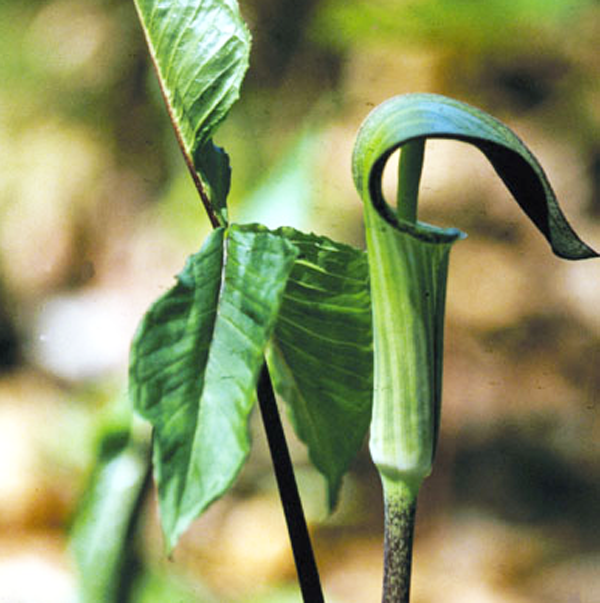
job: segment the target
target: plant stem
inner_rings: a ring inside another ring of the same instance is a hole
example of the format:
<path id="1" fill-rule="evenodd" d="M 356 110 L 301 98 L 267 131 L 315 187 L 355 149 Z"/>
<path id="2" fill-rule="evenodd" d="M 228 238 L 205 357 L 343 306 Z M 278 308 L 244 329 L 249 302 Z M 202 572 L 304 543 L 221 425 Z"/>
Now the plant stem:
<path id="1" fill-rule="evenodd" d="M 276 478 L 292 548 L 302 596 L 305 603 L 325 603 L 321 587 L 319 575 L 293 469 L 267 366 L 265 364 L 262 369 L 257 388 L 258 401 L 272 459 Z"/>
<path id="2" fill-rule="evenodd" d="M 409 603 L 412 558 L 413 539 L 417 499 L 415 489 L 404 482 L 389 480 L 382 476 L 384 487 L 385 518 L 384 557 L 384 575 L 382 603 Z"/>
<path id="3" fill-rule="evenodd" d="M 417 215 L 418 192 L 422 171 L 425 146 L 425 139 L 415 139 L 402 146 L 399 162 L 398 171 L 397 208 L 397 217 L 412 223 L 416 223 Z"/>

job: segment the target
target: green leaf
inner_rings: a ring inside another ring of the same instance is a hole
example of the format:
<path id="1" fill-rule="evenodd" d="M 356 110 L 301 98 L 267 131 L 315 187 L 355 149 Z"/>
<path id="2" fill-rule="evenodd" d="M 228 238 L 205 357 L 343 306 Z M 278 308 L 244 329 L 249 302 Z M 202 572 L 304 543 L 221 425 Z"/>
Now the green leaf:
<path id="1" fill-rule="evenodd" d="M 220 225 L 226 225 L 228 222 L 227 205 L 226 203 L 230 188 L 231 178 L 231 170 L 229 157 L 223 149 L 213 144 L 212 141 L 208 141 L 196 154 L 195 165 L 206 187 L 213 211 L 217 216 Z"/>
<path id="2" fill-rule="evenodd" d="M 183 530 L 213 502 L 228 490 L 246 459 L 249 449 L 248 418 L 255 399 L 255 390 L 266 346 L 273 329 L 287 280 L 297 254 L 296 248 L 285 239 L 255 225 L 214 230 L 198 253 L 190 257 L 175 286 L 156 302 L 144 318 L 133 343 L 130 373 L 130 389 L 137 411 L 154 425 L 154 470 L 158 487 L 161 518 L 168 549 L 172 550 Z"/>
<path id="3" fill-rule="evenodd" d="M 508 127 L 489 115 L 464 103 L 434 94 L 410 94 L 392 98 L 379 106 L 368 116 L 361 128 L 355 146 L 353 158 L 353 174 L 356 186 L 364 201 L 372 204 L 382 217 L 397 228 L 429 240 L 444 238 L 444 231 L 419 223 L 416 227 L 398 219 L 383 198 L 381 180 L 386 161 L 395 150 L 411 140 L 425 138 L 441 138 L 465 141 L 478 147 L 487 157 L 519 205 L 550 244 L 555 254 L 566 259 L 581 259 L 599 256 L 596 252 L 580 240 L 565 218 L 543 169 L 526 146 Z M 445 232 L 452 239 L 453 231 Z"/>
<path id="4" fill-rule="evenodd" d="M 192 164 L 206 185 L 212 189 L 225 188 L 224 183 L 216 184 L 215 173 L 209 168 L 215 166 L 215 151 L 210 140 L 236 100 L 248 65 L 251 40 L 248 30 L 240 14 L 237 0 L 134 0 L 169 113 L 188 162 Z M 219 150 L 220 166 L 216 173 L 222 173 L 223 152 Z M 211 204 L 222 205 L 224 200 L 211 198 Z M 222 208 L 217 207 L 215 213 L 222 216 Z M 205 152 L 211 155 L 207 160 L 204 156 Z"/>
<path id="5" fill-rule="evenodd" d="M 79 570 L 79 596 L 81 603 L 117 603 L 123 599 L 131 578 L 131 565 L 135 560 L 133 529 L 139 518 L 144 483 L 149 470 L 148 443 L 138 438 L 128 439 L 128 434 L 109 431 L 103 438 L 97 466 L 75 520 L 72 536 L 72 546 Z"/>
<path id="6" fill-rule="evenodd" d="M 342 478 L 361 446 L 369 425 L 371 414 L 373 359 L 368 267 L 365 252 L 315 235 L 307 235 L 290 228 L 282 228 L 274 231 L 293 243 L 300 251 L 286 287 L 269 357 L 275 388 L 288 404 L 296 433 L 307 444 L 311 461 L 327 479 L 329 505 L 334 508 Z"/>

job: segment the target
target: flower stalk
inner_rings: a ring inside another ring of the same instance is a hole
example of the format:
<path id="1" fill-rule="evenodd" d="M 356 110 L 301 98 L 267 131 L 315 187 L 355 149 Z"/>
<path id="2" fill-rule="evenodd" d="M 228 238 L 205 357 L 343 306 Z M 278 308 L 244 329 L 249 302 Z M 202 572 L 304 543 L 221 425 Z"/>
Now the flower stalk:
<path id="1" fill-rule="evenodd" d="M 388 480 L 383 476 L 385 512 L 383 600 L 383 603 L 409 602 L 412 561 L 412 554 L 417 498 L 417 493 L 407 484 L 402 481 Z"/>

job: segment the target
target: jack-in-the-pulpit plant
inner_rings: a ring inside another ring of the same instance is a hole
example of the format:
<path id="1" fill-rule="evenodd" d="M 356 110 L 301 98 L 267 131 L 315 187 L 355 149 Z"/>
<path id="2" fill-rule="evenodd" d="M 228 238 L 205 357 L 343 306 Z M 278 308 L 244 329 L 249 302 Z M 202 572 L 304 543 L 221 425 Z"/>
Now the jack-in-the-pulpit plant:
<path id="1" fill-rule="evenodd" d="M 212 143 L 213 134 L 237 98 L 248 64 L 250 37 L 235 0 L 134 0 L 167 108 L 186 163 L 214 229 L 199 251 L 191 256 L 173 285 L 145 314 L 132 345 L 129 392 L 136 412 L 153 425 L 152 461 L 167 552 L 172 550 L 190 523 L 232 486 L 250 451 L 248 423 L 256 398 L 261 408 L 305 602 L 324 601 L 270 380 L 288 408 L 295 431 L 308 448 L 310 459 L 326 479 L 329 505 L 333 510 L 344 475 L 370 429 L 370 451 L 383 483 L 386 510 L 384 602 L 408 602 L 413 528 L 417 495 L 423 479 L 431 472 L 440 423 L 444 309 L 449 255 L 452 244 L 464 236 L 459 230 L 434 227 L 417 221 L 418 190 L 427 138 L 444 138 L 470 142 L 485 154 L 520 206 L 559 256 L 573 260 L 597 255 L 575 235 L 561 212 L 544 172 L 527 148 L 505 125 L 471 106 L 436 95 L 420 94 L 395 97 L 374 110 L 360 129 L 353 156 L 353 176 L 364 205 L 367 252 L 285 226 L 274 231 L 258 224 L 230 223 L 226 206 L 231 174 L 228 155 Z M 387 159 L 401 147 L 396 209 L 383 200 L 381 180 Z M 130 505 L 132 515 L 140 505 Z"/>
<path id="2" fill-rule="evenodd" d="M 408 601 L 410 581 L 410 559 L 417 494 L 423 479 L 431 472 L 440 423 L 444 312 L 449 255 L 452 244 L 464 236 L 459 230 L 432 227 L 417 220 L 418 190 L 427 138 L 442 138 L 466 141 L 476 146 L 486 155 L 517 201 L 549 242 L 556 255 L 570 259 L 594 258 L 597 254 L 577 237 L 560 210 L 551 187 L 541 167 L 517 136 L 496 119 L 464 103 L 433 94 L 411 94 L 390 99 L 374 110 L 361 127 L 354 150 L 353 173 L 356 186 L 364 202 L 365 221 L 373 316 L 374 366 L 373 412 L 370 430 L 370 451 L 383 483 L 386 514 L 384 596 L 386 602 Z M 401 147 L 398 178 L 397 208 L 389 208 L 382 195 L 382 177 L 387 158 Z"/>

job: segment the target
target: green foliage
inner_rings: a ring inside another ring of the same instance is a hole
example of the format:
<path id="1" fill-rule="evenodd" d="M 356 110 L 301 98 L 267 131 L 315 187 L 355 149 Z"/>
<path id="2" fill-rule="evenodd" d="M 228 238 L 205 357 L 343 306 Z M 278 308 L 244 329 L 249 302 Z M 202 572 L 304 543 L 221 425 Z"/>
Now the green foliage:
<path id="1" fill-rule="evenodd" d="M 235 226 L 214 231 L 199 252 L 190 258 L 175 287 L 158 300 L 145 316 L 132 347 L 130 392 L 137 410 L 155 426 L 154 463 L 161 507 L 161 517 L 169 550 L 193 519 L 229 488 L 243 464 L 249 451 L 248 416 L 254 402 L 254 392 L 268 339 L 274 330 L 271 358 L 277 388 L 289 404 L 298 435 L 306 442 L 315 465 L 328 479 L 330 504 L 334 504 L 342 477 L 360 447 L 369 424 L 371 388 L 371 330 L 367 267 L 364 253 L 321 237 L 284 228 L 271 232 L 257 225 Z"/>
<path id="2" fill-rule="evenodd" d="M 148 45 L 167 104 L 185 148 L 193 156 L 211 138 L 215 130 L 239 96 L 239 90 L 248 65 L 250 42 L 249 32 L 241 18 L 236 0 L 208 0 L 200 3 L 195 0 L 181 0 L 177 2 L 167 2 L 159 0 L 135 0 Z"/>
<path id="3" fill-rule="evenodd" d="M 212 234 L 201 251 L 190 259 L 176 286 L 158 301 L 145 317 L 132 348 L 131 391 L 136 409 L 155 426 L 154 463 L 167 546 L 170 550 L 189 523 L 231 486 L 248 453 L 247 421 L 266 344 L 272 329 L 276 329 L 270 355 L 276 387 L 288 403 L 298 436 L 306 442 L 311 459 L 327 479 L 330 505 L 335 504 L 342 477 L 362 443 L 370 418 L 372 364 L 370 309 L 367 267 L 364 253 L 315 235 L 305 235 L 288 228 L 270 233 L 257 227 L 231 227 Z M 210 208 L 225 223 L 230 171 L 226 155 L 207 141 L 237 95 L 245 67 L 248 37 L 234 2 L 209 2 L 196 11 L 162 10 L 160 5 L 139 2 L 138 7 L 166 101 L 184 152 L 192 157 L 210 197 Z M 201 51 L 205 42 L 211 48 L 202 56 L 221 56 L 217 62 L 199 61 L 190 76 L 190 53 Z M 240 304 L 250 290 L 257 297 L 250 317 Z M 235 255 L 250 239 L 264 242 L 242 258 Z M 238 327 L 237 339 L 225 328 L 232 324 Z M 219 23 L 211 38 L 205 27 Z M 209 96 L 216 86 L 226 96 Z M 267 262 L 264 253 L 273 253 L 274 262 Z M 188 86 L 189 76 L 197 79 Z"/>
<path id="4" fill-rule="evenodd" d="M 249 452 L 248 417 L 255 398 L 255 388 L 267 343 L 274 327 L 283 291 L 297 252 L 284 238 L 272 235 L 260 227 L 234 226 L 214 231 L 199 252 L 190 258 L 176 285 L 155 303 L 142 322 L 132 348 L 131 373 L 131 393 L 136 409 L 154 425 L 154 464 L 159 493 L 162 522 L 169 551 L 174 546 L 179 536 L 204 509 L 231 486 Z"/>
<path id="5" fill-rule="evenodd" d="M 373 378 L 372 341 L 375 345 L 376 392 L 385 392 L 390 404 L 403 409 L 406 421 L 399 434 L 392 430 L 394 443 L 409 438 L 408 455 L 416 456 L 421 476 L 429 471 L 439 422 L 443 309 L 448 245 L 462 235 L 455 229 L 443 229 L 399 219 L 382 198 L 381 178 L 386 160 L 395 149 L 414 139 L 453 138 L 473 143 L 486 154 L 525 212 L 549 241 L 557 254 L 573 258 L 595 255 L 567 225 L 540 165 L 514 134 L 494 118 L 461 103 L 433 95 L 411 95 L 390 100 L 372 114 L 361 129 L 354 152 L 353 171 L 356 185 L 365 203 L 369 267 L 364 253 L 321 237 L 283 228 L 273 232 L 256 225 L 219 228 L 190 260 L 175 285 L 146 314 L 132 347 L 131 392 L 137 410 L 154 425 L 154 471 L 158 483 L 162 522 L 169 551 L 192 520 L 231 486 L 249 451 L 248 419 L 263 358 L 272 334 L 269 358 L 276 388 L 289 405 L 295 430 L 308 447 L 311 460 L 327 479 L 330 505 L 334 505 L 342 479 L 369 426 Z M 249 37 L 234 0 L 172 3 L 138 1 L 138 8 L 167 105 L 185 155 L 191 157 L 209 195 L 207 210 L 225 224 L 230 175 L 228 157 L 208 140 L 235 100 L 247 65 Z M 374 336 L 371 331 L 369 273 L 373 290 Z M 415 261 L 421 247 L 432 251 L 422 257 L 436 260 Z M 416 200 L 418 177 L 411 193 Z M 398 403 L 412 394 L 414 401 Z"/>
<path id="6" fill-rule="evenodd" d="M 257 375 L 266 353 L 276 388 L 288 406 L 296 433 L 306 444 L 312 462 L 326 478 L 330 505 L 334 505 L 343 477 L 362 442 L 371 420 L 371 398 L 388 400 L 381 438 L 390 446 L 392 462 L 377 462 L 386 469 L 404 463 L 397 458 L 411 455 L 422 474 L 429 470 L 439 426 L 443 305 L 447 251 L 459 233 L 405 220 L 401 209 L 390 209 L 381 195 L 381 173 L 391 150 L 408 145 L 426 137 L 454 138 L 474 144 L 484 152 L 528 216 L 559 256 L 574 259 L 597 256 L 569 227 L 540 166 L 518 138 L 493 118 L 450 99 L 422 95 L 393 99 L 361 131 L 354 162 L 355 178 L 365 204 L 369 255 L 322 237 L 285 228 L 272 232 L 257 226 L 228 226 L 227 201 L 232 173 L 228 156 L 211 141 L 238 97 L 248 63 L 250 37 L 234 0 L 135 0 L 165 100 L 189 167 L 201 183 L 214 221 L 221 226 L 189 261 L 175 285 L 146 315 L 132 351 L 131 392 L 139 411 L 154 424 L 154 465 L 169 548 L 192 520 L 231 486 L 249 451 L 248 417 L 253 405 Z M 93 180 L 79 173 L 61 199 L 79 196 L 79 187 L 88 187 L 81 200 L 108 198 L 106 191 L 129 181 L 130 164 L 121 165 L 122 157 L 145 166 L 157 184 L 166 176 L 155 164 L 157 126 L 149 113 L 139 128 L 139 97 L 143 75 L 126 21 L 129 10 L 113 3 L 83 3 L 81 15 L 73 2 L 11 2 L 0 7 L 4 89 L 0 101 L 3 140 L 16 142 L 6 156 L 14 182 L 47 181 L 46 150 L 96 165 Z M 566 55 L 570 63 L 579 34 L 569 33 L 568 20 L 593 1 L 495 0 L 486 3 L 419 0 L 415 2 L 333 0 L 314 4 L 320 37 L 346 50 L 355 45 L 354 62 L 369 44 L 425 42 L 427 47 L 492 48 L 499 55 L 526 40 L 534 29 L 553 45 L 557 32 L 571 40 Z M 148 444 L 121 428 L 104 433 L 97 466 L 73 531 L 74 547 L 81 571 L 83 601 L 124 601 L 131 566 L 137 562 L 132 535 L 138 522 L 148 464 Z M 299 213 L 305 211 L 312 169 L 303 141 L 254 197 L 268 227 L 283 223 L 273 207 L 291 205 Z M 138 596 L 142 600 L 193 599 L 187 589 L 145 578 Z M 94 218 L 114 212 L 81 205 L 76 212 L 77 230 L 62 239 L 89 239 L 93 248 Z M 273 125 L 273 140 L 290 126 L 275 113 L 270 91 L 263 88 L 262 124 Z M 75 121 L 88 124 L 92 146 L 75 144 L 71 153 L 62 152 Z M 2 191 L 11 216 L 23 214 L 13 200 L 25 195 L 12 184 Z M 312 102 L 318 87 L 290 85 L 288 96 Z M 110 130 L 118 131 L 122 143 L 135 131 L 138 146 L 111 149 Z M 234 130 L 230 136 L 250 140 L 246 147 L 255 149 L 256 119 L 253 132 Z M 24 135 L 17 131 L 31 115 L 37 125 Z M 90 78 L 79 77 L 85 63 L 97 67 Z M 108 40 L 115 46 L 95 65 Z M 339 55 L 323 62 L 334 72 Z M 71 22 L 83 37 L 69 44 L 73 31 Z M 257 160 L 249 171 L 254 176 L 264 168 Z M 113 108 L 98 109 L 107 95 Z M 52 108 L 59 98 L 67 101 L 59 111 Z M 22 186 L 33 198 L 39 187 Z M 22 265 L 7 258 L 6 267 Z M 581 131 L 586 119 L 575 119 Z M 561 90 L 570 88 L 560 76 Z"/>
<path id="7" fill-rule="evenodd" d="M 188 163 L 192 165 L 211 193 L 211 209 L 220 225 L 226 224 L 225 200 L 229 186 L 229 162 L 224 152 L 214 146 L 211 139 L 215 131 L 239 96 L 240 87 L 248 65 L 250 46 L 250 34 L 240 15 L 236 0 L 210 0 L 199 3 L 195 0 L 184 0 L 177 2 L 166 2 L 159 0 L 134 0 L 169 113 Z"/>
<path id="8" fill-rule="evenodd" d="M 312 462 L 327 479 L 330 509 L 335 506 L 342 478 L 360 448 L 370 423 L 372 390 L 372 338 L 368 267 L 365 253 L 316 235 L 307 235 L 289 228 L 277 230 L 299 249 L 299 255 L 289 278 L 276 326 L 269 358 L 276 389 L 288 404 L 297 434 L 307 445 Z"/>
<path id="9" fill-rule="evenodd" d="M 140 512 L 144 484 L 148 476 L 148 446 L 145 438 L 109 426 L 102 436 L 97 464 L 74 523 L 72 534 L 72 548 L 78 563 L 79 576 L 81 585 L 80 603 L 116 603 L 127 597 L 133 581 L 137 558 L 134 536 Z"/>
<path id="10" fill-rule="evenodd" d="M 385 478 L 406 482 L 413 493 L 431 469 L 440 421 L 444 302 L 449 249 L 462 233 L 421 223 L 415 218 L 425 139 L 448 138 L 472 143 L 484 153 L 526 214 L 561 258 L 578 259 L 598 255 L 577 237 L 562 213 L 545 174 L 532 154 L 506 126 L 473 107 L 437 95 L 419 94 L 393 98 L 374 111 L 361 128 L 353 155 L 353 178 L 364 203 L 368 253 L 287 227 L 271 230 L 259 224 L 228 225 L 227 204 L 231 175 L 228 155 L 212 143 L 213 134 L 237 98 L 248 63 L 250 38 L 235 0 L 183 1 L 135 0 L 167 108 L 194 181 L 215 228 L 199 252 L 189 258 L 175 285 L 150 308 L 140 325 L 131 349 L 130 392 L 136 411 L 153 425 L 153 464 L 167 549 L 171 551 L 190 523 L 231 487 L 250 450 L 248 423 L 266 354 L 276 389 L 287 404 L 296 433 L 307 446 L 311 461 L 326 478 L 330 508 L 334 507 L 343 477 L 360 447 L 370 424 L 372 456 Z M 266 207 L 305 195 L 298 178 L 306 180 L 307 162 L 283 162 L 282 176 L 259 191 Z M 388 157 L 402 146 L 398 211 L 383 199 L 381 179 Z M 117 549 L 126 545 L 123 536 L 110 552 L 109 576 L 121 561 Z M 103 507 L 102 496 L 96 492 L 94 504 Z M 302 156 L 305 141 L 301 141 L 297 155 Z"/>

